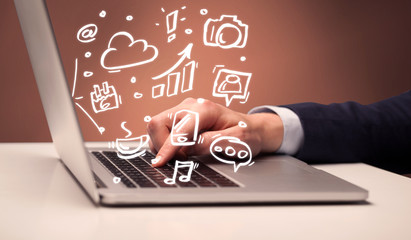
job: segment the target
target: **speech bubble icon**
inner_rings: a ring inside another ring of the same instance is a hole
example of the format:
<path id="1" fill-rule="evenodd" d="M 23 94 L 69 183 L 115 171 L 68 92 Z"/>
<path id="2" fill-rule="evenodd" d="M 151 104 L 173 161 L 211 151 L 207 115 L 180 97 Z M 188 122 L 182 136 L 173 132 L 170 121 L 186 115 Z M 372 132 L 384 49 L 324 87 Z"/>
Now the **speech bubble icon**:
<path id="1" fill-rule="evenodd" d="M 213 141 L 210 147 L 210 152 L 214 158 L 223 163 L 230 164 L 234 165 L 234 172 L 237 172 L 240 167 L 248 165 L 252 160 L 252 154 L 251 150 L 248 145 L 239 139 L 235 137 L 227 136 L 222 136 Z M 227 158 L 222 157 L 226 156 Z M 236 159 L 235 161 L 232 159 Z"/>

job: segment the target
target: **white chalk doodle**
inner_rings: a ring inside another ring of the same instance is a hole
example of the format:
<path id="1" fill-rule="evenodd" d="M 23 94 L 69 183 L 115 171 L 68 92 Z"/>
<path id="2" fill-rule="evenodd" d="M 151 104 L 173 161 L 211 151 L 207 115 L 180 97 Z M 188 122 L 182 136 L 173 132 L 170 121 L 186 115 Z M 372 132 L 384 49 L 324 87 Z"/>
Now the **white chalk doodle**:
<path id="1" fill-rule="evenodd" d="M 102 10 L 99 14 L 100 17 L 103 18 L 106 16 L 106 11 Z"/>
<path id="2" fill-rule="evenodd" d="M 125 127 L 125 124 L 128 122 L 125 121 L 121 123 L 121 128 L 128 133 L 125 137 L 127 138 L 131 136 L 132 134 L 132 132 L 128 129 Z"/>
<path id="3" fill-rule="evenodd" d="M 175 32 L 177 28 L 178 10 L 175 10 L 167 15 L 166 18 L 167 34 L 170 34 L 168 38 L 168 42 L 169 42 L 173 41 L 176 37 L 176 34 L 172 32 Z"/>
<path id="4" fill-rule="evenodd" d="M 121 182 L 121 178 L 119 177 L 113 177 L 113 183 L 116 184 L 120 183 Z"/>
<path id="5" fill-rule="evenodd" d="M 94 91 L 90 93 L 92 106 L 95 113 L 103 112 L 108 110 L 115 109 L 119 108 L 119 97 L 114 87 L 115 86 L 109 86 L 107 81 L 102 83 L 102 87 L 101 89 L 99 85 L 93 85 L 93 87 Z"/>
<path id="6" fill-rule="evenodd" d="M 190 33 L 191 35 L 193 31 L 192 30 L 192 29 L 187 29 L 186 28 L 185 33 L 189 35 Z"/>
<path id="7" fill-rule="evenodd" d="M 102 133 L 106 130 L 105 129 L 104 127 L 100 127 L 96 122 L 90 115 L 79 103 L 75 103 L 77 107 L 78 106 L 81 109 L 92 122 L 96 127 L 99 130 L 100 134 L 104 134 Z"/>
<path id="8" fill-rule="evenodd" d="M 238 126 L 242 128 L 246 128 L 247 126 L 248 125 L 244 122 L 243 121 L 239 121 Z"/>
<path id="9" fill-rule="evenodd" d="M 240 60 L 244 62 L 246 59 L 246 58 L 247 57 L 243 56 L 239 58 L 241 59 Z"/>
<path id="10" fill-rule="evenodd" d="M 208 19 L 204 26 L 203 41 L 206 46 L 219 47 L 224 49 L 237 48 L 244 48 L 246 45 L 248 37 L 248 25 L 243 23 L 239 20 L 238 20 L 236 15 L 223 15 L 218 19 Z M 237 37 L 232 37 L 233 34 Z M 228 37 L 224 35 L 230 36 Z"/>
<path id="11" fill-rule="evenodd" d="M 163 96 L 164 95 L 164 91 L 165 85 L 163 84 L 158 84 L 160 85 L 153 86 L 152 89 L 152 98 L 158 98 Z"/>
<path id="12" fill-rule="evenodd" d="M 83 76 L 86 77 L 91 77 L 93 74 L 93 72 L 89 71 L 84 71 Z"/>
<path id="13" fill-rule="evenodd" d="M 135 99 L 139 99 L 143 97 L 143 94 L 138 92 L 135 92 L 133 96 L 134 96 Z"/>
<path id="14" fill-rule="evenodd" d="M 151 116 L 148 116 L 148 115 L 144 117 L 144 122 L 148 122 L 147 123 L 151 121 L 152 117 L 151 119 Z"/>
<path id="15" fill-rule="evenodd" d="M 111 148 L 116 148 L 118 152 L 117 151 L 117 156 L 122 159 L 128 160 L 129 159 L 135 158 L 144 154 L 145 154 L 147 145 L 149 140 L 149 136 L 147 135 L 140 135 L 142 136 L 131 138 L 117 138 L 115 142 L 113 142 L 108 146 Z"/>
<path id="16" fill-rule="evenodd" d="M 178 180 L 181 182 L 188 182 L 191 180 L 191 176 L 194 169 L 195 169 L 200 165 L 197 163 L 192 162 L 194 161 L 180 161 L 176 160 L 175 163 L 173 175 L 171 178 L 168 178 L 164 179 L 164 183 L 169 184 L 171 185 L 176 183 L 177 177 L 179 175 Z"/>
<path id="17" fill-rule="evenodd" d="M 72 97 L 74 97 L 75 92 L 76 88 L 77 76 L 78 64 L 78 60 L 76 57 L 75 61 L 75 65 L 74 78 L 72 92 Z"/>
<path id="18" fill-rule="evenodd" d="M 154 46 L 148 44 L 146 40 L 140 39 L 135 41 L 133 37 L 130 33 L 122 31 L 115 34 L 111 37 L 109 42 L 108 47 L 103 53 L 100 59 L 100 63 L 102 67 L 108 70 L 112 70 L 117 71 L 122 69 L 127 68 L 133 67 L 149 63 L 153 61 L 157 58 L 158 54 L 158 49 Z M 133 63 L 120 63 L 113 66 L 107 66 L 106 58 L 114 54 L 129 54 L 134 51 L 136 58 Z M 127 46 L 122 46 L 121 48 L 122 52 L 119 51 L 117 47 L 112 46 L 112 41 L 117 38 L 127 38 L 127 41 L 130 42 Z"/>
<path id="19" fill-rule="evenodd" d="M 166 71 L 159 75 L 152 78 L 152 79 L 157 80 L 166 76 L 168 81 L 167 90 L 167 96 L 177 95 L 179 88 L 182 93 L 193 90 L 194 77 L 195 71 L 198 67 L 198 62 L 193 60 L 183 65 L 184 61 L 185 61 L 191 58 L 191 52 L 193 45 L 192 43 L 189 43 L 185 49 L 177 55 L 181 56 L 179 60 L 170 68 Z M 162 94 L 154 94 L 154 88 L 159 88 L 159 84 L 153 88 L 153 99 L 154 95 L 157 97 L 163 96 L 163 91 Z M 180 68 L 178 72 L 177 68 Z"/>
<path id="20" fill-rule="evenodd" d="M 223 136 L 214 140 L 210 146 L 210 152 L 215 159 L 223 163 L 230 164 L 234 165 L 234 172 L 237 172 L 241 166 L 246 166 L 250 164 L 252 160 L 252 154 L 251 150 L 247 144 L 239 139 L 235 137 L 227 136 Z"/>
<path id="21" fill-rule="evenodd" d="M 85 55 L 86 58 L 90 58 L 92 54 L 90 53 L 92 52 L 86 52 Z"/>
<path id="22" fill-rule="evenodd" d="M 213 96 L 218 97 L 224 97 L 226 101 L 226 106 L 228 107 L 234 98 L 235 99 L 244 100 L 248 100 L 249 93 L 248 89 L 252 74 L 253 73 L 249 73 L 225 69 L 220 69 L 217 74 L 216 78 L 214 82 L 213 91 Z"/>
<path id="23" fill-rule="evenodd" d="M 171 140 L 171 144 L 175 146 L 187 146 L 194 145 L 197 140 L 199 124 L 199 113 L 192 111 L 183 109 L 175 113 L 171 131 L 170 136 Z"/>
<path id="24" fill-rule="evenodd" d="M 94 24 L 87 24 L 78 30 L 77 35 L 78 42 L 79 41 L 83 43 L 88 43 L 94 41 L 98 30 L 97 26 Z"/>
<path id="25" fill-rule="evenodd" d="M 208 12 L 208 10 L 206 9 L 201 9 L 200 12 L 201 15 L 206 15 Z"/>
<path id="26" fill-rule="evenodd" d="M 131 83 L 136 83 L 136 77 L 134 75 L 130 80 Z"/>
<path id="27" fill-rule="evenodd" d="M 128 21 L 132 21 L 133 20 L 133 16 L 129 15 L 126 17 L 127 22 Z"/>

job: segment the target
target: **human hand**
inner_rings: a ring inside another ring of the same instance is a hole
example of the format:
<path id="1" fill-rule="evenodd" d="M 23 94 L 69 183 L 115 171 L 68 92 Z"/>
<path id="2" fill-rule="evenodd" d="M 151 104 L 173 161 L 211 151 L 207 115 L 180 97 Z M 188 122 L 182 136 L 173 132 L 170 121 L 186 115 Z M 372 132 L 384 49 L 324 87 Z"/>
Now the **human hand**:
<path id="1" fill-rule="evenodd" d="M 147 127 L 147 131 L 150 136 L 150 140 L 149 144 L 152 151 L 157 154 L 152 163 L 154 167 L 162 166 L 175 157 L 182 159 L 187 158 L 188 155 L 203 155 L 210 154 L 210 146 L 213 141 L 213 137 L 217 135 L 235 137 L 246 143 L 250 147 L 253 157 L 261 152 L 274 152 L 280 147 L 283 137 L 283 123 L 278 115 L 271 113 L 258 113 L 248 115 L 234 111 L 208 100 L 188 98 L 176 106 L 157 115 L 152 118 Z M 188 110 L 198 113 L 199 120 L 197 127 L 195 119 L 191 118 L 186 122 L 185 115 L 177 116 L 175 125 L 181 123 L 178 131 L 186 133 L 185 138 L 189 140 L 194 138 L 193 133 L 198 126 L 198 138 L 204 139 L 201 144 L 196 144 L 189 146 L 177 146 L 173 141 L 172 131 L 173 131 L 173 115 L 182 110 Z"/>

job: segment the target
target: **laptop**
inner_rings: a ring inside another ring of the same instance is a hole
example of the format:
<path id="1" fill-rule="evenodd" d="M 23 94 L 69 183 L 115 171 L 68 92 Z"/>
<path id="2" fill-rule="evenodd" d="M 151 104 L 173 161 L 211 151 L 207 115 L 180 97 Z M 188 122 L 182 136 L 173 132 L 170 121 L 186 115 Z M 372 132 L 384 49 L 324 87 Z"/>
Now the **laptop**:
<path id="1" fill-rule="evenodd" d="M 15 4 L 47 120 L 53 142 L 62 162 L 91 199 L 98 205 L 162 205 L 185 204 L 223 204 L 280 203 L 335 202 L 357 202 L 367 200 L 368 191 L 330 174 L 312 167 L 301 161 L 290 156 L 266 155 L 256 157 L 252 166 L 233 170 L 233 165 L 222 162 L 211 156 L 193 157 L 188 160 L 195 163 L 195 168 L 179 168 L 173 161 L 160 168 L 151 168 L 151 161 L 155 156 L 140 142 L 137 148 L 142 153 L 129 158 L 122 158 L 120 153 L 115 151 L 106 144 L 101 147 L 86 147 L 82 134 L 64 71 L 61 56 L 56 41 L 45 0 L 15 0 Z M 134 143 L 124 144 L 124 149 L 130 149 Z M 188 175 L 192 177 L 188 180 L 183 178 Z"/>

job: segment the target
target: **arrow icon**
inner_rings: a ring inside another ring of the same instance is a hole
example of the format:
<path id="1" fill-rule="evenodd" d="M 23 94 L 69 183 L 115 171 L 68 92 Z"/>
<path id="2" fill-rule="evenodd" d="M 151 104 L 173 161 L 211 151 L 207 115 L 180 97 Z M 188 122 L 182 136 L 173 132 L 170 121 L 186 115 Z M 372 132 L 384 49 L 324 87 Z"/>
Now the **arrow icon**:
<path id="1" fill-rule="evenodd" d="M 169 74 L 175 70 L 186 58 L 191 59 L 191 52 L 193 45 L 193 43 L 189 43 L 185 49 L 179 53 L 177 54 L 181 57 L 176 64 L 169 69 L 165 72 L 159 75 L 152 78 L 152 79 L 156 80 L 161 78 Z"/>

